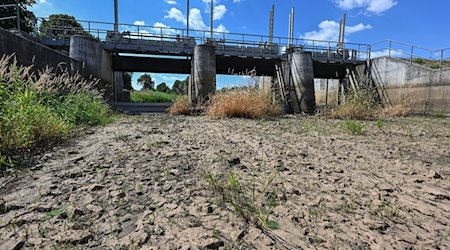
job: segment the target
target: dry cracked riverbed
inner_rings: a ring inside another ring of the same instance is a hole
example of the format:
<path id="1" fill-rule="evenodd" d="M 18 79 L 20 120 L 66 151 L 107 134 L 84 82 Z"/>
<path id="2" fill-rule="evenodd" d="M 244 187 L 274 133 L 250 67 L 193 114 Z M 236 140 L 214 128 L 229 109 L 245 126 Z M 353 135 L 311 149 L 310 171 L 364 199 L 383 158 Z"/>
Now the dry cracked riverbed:
<path id="1" fill-rule="evenodd" d="M 65 146 L 60 146 L 43 156 L 42 164 L 16 177 L 9 175 L 0 178 L 0 249 L 40 248 L 49 249 L 313 249 L 450 249 L 450 120 L 415 117 L 387 120 L 380 129 L 374 122 L 365 122 L 365 135 L 352 135 L 341 128 L 342 121 L 292 116 L 269 120 L 226 119 L 216 120 L 204 117 L 189 117 L 162 115 L 125 116 L 110 126 L 97 128 L 72 140 Z M 272 184 L 279 204 L 269 218 L 279 223 L 279 229 L 258 229 L 253 223 L 248 223 L 236 212 L 234 207 L 221 202 L 221 196 L 214 192 L 205 178 L 205 173 L 214 173 L 221 177 L 232 171 L 241 178 L 243 185 L 254 183 L 256 192 L 274 170 L 278 174 Z"/>

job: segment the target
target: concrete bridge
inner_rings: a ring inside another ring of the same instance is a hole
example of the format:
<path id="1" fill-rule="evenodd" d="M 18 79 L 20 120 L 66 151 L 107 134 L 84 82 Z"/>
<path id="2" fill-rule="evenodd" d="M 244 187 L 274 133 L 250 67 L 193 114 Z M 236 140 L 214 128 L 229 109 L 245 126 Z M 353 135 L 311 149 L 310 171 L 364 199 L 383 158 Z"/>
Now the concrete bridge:
<path id="1" fill-rule="evenodd" d="M 123 84 L 120 78 L 122 72 L 181 73 L 191 75 L 190 91 L 192 103 L 204 102 L 210 92 L 215 91 L 216 74 L 240 74 L 250 72 L 257 76 L 270 76 L 275 81 L 280 81 L 288 93 L 287 97 L 294 112 L 313 112 L 315 107 L 313 78 L 342 79 L 347 75 L 346 70 L 365 63 L 370 59 L 370 45 L 351 43 L 345 43 L 243 34 L 190 30 L 189 36 L 186 29 L 120 24 L 119 27 L 127 27 L 126 31 L 114 32 L 114 23 L 93 22 L 89 21 L 84 25 L 91 36 L 81 36 L 84 31 L 66 27 L 50 27 L 47 37 L 40 37 L 40 43 L 55 49 L 69 51 L 70 57 L 85 63 L 93 75 L 104 76 L 113 74 L 115 101 L 129 101 L 123 90 Z"/>

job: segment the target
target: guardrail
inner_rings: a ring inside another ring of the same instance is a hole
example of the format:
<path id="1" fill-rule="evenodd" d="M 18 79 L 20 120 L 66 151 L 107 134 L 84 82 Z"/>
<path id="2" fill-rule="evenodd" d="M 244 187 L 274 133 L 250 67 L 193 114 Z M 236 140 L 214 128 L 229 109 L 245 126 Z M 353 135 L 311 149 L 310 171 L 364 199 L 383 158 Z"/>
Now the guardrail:
<path id="1" fill-rule="evenodd" d="M 390 40 L 386 40 L 371 45 L 371 58 L 374 58 L 382 56 L 386 56 L 390 58 L 398 58 L 406 60 L 411 63 L 428 64 L 433 65 L 432 68 L 437 68 L 441 69 L 445 67 L 450 67 L 450 48 L 446 48 L 442 49 L 434 50 L 418 46 L 400 42 Z M 434 64 L 430 63 L 434 62 Z"/>
<path id="2" fill-rule="evenodd" d="M 339 47 L 338 42 L 303 39 L 292 39 L 292 44 L 287 37 L 272 37 L 261 35 L 214 31 L 212 35 L 210 31 L 190 29 L 188 34 L 187 30 L 183 29 L 161 26 L 152 26 L 129 24 L 119 24 L 119 33 L 120 37 L 117 39 L 109 37 L 114 29 L 114 23 L 93 21 L 77 20 L 83 26 L 79 29 L 65 26 L 52 26 L 48 28 L 46 38 L 55 39 L 61 39 L 68 38 L 73 35 L 84 34 L 89 34 L 93 37 L 99 40 L 113 42 L 122 39 L 129 39 L 130 42 L 141 43 L 148 41 L 159 41 L 162 46 L 164 42 L 171 41 L 180 41 L 194 39 L 196 44 L 214 43 L 218 51 L 224 52 L 228 49 L 246 51 L 262 57 L 269 55 L 285 55 L 287 50 L 291 48 L 299 49 L 312 52 L 314 56 L 318 56 L 335 60 L 339 58 L 352 61 L 357 60 L 366 60 L 370 59 L 371 45 L 356 43 L 345 43 L 343 47 Z M 39 17 L 38 22 L 42 22 L 49 19 Z M 62 22 L 66 20 L 60 19 Z"/>

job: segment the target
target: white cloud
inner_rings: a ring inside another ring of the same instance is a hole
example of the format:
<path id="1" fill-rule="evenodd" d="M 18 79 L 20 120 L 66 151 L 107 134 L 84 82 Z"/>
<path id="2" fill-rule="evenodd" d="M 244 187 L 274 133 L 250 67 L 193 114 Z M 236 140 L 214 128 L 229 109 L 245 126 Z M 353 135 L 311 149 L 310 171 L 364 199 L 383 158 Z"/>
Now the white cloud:
<path id="1" fill-rule="evenodd" d="M 145 24 L 145 22 L 140 20 L 135 21 L 133 24 L 139 26 L 144 26 Z"/>
<path id="2" fill-rule="evenodd" d="M 238 3 L 242 0 L 233 0 L 233 3 Z"/>
<path id="3" fill-rule="evenodd" d="M 174 19 L 178 22 L 182 22 L 182 23 L 186 24 L 186 18 L 181 11 L 176 8 L 172 8 L 167 12 L 167 16 L 166 14 L 165 18 Z M 192 14 L 191 15 L 192 17 Z"/>
<path id="4" fill-rule="evenodd" d="M 215 33 L 216 32 L 227 33 L 229 32 L 223 24 L 221 24 L 216 28 L 214 28 Z"/>
<path id="5" fill-rule="evenodd" d="M 390 55 L 392 57 L 398 57 L 403 55 L 403 51 L 399 50 L 393 50 L 389 51 L 389 49 L 383 49 L 385 50 L 380 50 L 371 52 L 371 58 L 375 58 L 388 56 Z"/>
<path id="6" fill-rule="evenodd" d="M 153 33 L 160 33 L 162 32 L 163 34 L 170 35 L 176 34 L 178 32 L 174 29 L 173 29 L 169 26 L 165 24 L 160 22 L 156 22 L 151 29 Z"/>
<path id="7" fill-rule="evenodd" d="M 39 0 L 38 4 L 39 3 L 40 4 L 44 4 L 48 3 L 47 0 Z"/>
<path id="8" fill-rule="evenodd" d="M 201 15 L 201 11 L 200 10 L 196 8 L 192 8 L 190 11 L 190 18 L 189 20 L 190 28 L 197 30 L 207 30 L 209 29 L 207 25 L 205 24 Z M 187 20 L 184 14 L 179 10 L 175 8 L 171 8 L 167 13 L 168 14 L 164 17 L 170 19 L 175 19 L 176 21 L 186 25 L 187 21 Z"/>
<path id="9" fill-rule="evenodd" d="M 218 20 L 222 19 L 225 14 L 227 11 L 227 9 L 225 5 L 217 5 L 219 6 L 214 6 L 213 14 L 213 18 L 214 20 Z"/>
<path id="10" fill-rule="evenodd" d="M 174 5 L 176 5 L 178 3 L 174 0 L 164 0 L 167 4 Z"/>
<path id="11" fill-rule="evenodd" d="M 361 8 L 371 13 L 380 14 L 390 9 L 396 5 L 398 3 L 394 0 L 334 0 L 338 7 L 342 9 L 347 10 Z"/>
<path id="12" fill-rule="evenodd" d="M 319 30 L 317 31 L 306 32 L 305 34 L 301 36 L 301 38 L 306 39 L 314 40 L 331 41 L 337 41 L 339 38 L 339 30 L 340 24 L 334 21 L 327 20 L 323 20 L 319 25 Z M 366 25 L 362 23 L 352 26 L 346 26 L 346 34 L 350 34 L 358 32 L 369 29 L 373 28 L 372 27 L 371 25 Z"/>

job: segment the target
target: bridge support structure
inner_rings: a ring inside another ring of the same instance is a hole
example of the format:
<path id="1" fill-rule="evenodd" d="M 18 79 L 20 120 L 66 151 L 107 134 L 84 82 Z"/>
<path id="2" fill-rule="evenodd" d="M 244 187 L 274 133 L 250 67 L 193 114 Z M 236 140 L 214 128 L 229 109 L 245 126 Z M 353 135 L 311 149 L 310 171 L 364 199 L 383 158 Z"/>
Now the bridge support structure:
<path id="1" fill-rule="evenodd" d="M 314 84 L 314 69 L 312 55 L 312 53 L 296 51 L 289 54 L 288 60 L 282 62 L 281 66 L 283 73 L 284 82 L 287 86 L 286 90 L 287 92 L 287 101 L 285 109 L 287 113 L 299 113 L 303 112 L 307 114 L 313 114 L 316 108 Z"/>
<path id="2" fill-rule="evenodd" d="M 216 58 L 215 47 L 211 45 L 195 45 L 193 57 L 191 63 L 191 75 L 189 83 L 189 96 L 191 105 L 203 104 L 209 101 L 210 94 L 214 93 L 216 89 Z"/>
<path id="3" fill-rule="evenodd" d="M 103 49 L 100 41 L 87 36 L 78 35 L 70 37 L 70 42 L 69 57 L 82 62 L 83 61 L 84 75 L 93 77 L 97 78 L 101 80 L 101 84 L 104 85 L 101 89 L 105 89 L 105 97 L 110 100 L 116 101 L 115 95 L 116 96 L 114 88 L 110 84 L 114 82 L 113 68 L 112 61 L 112 54 Z"/>

